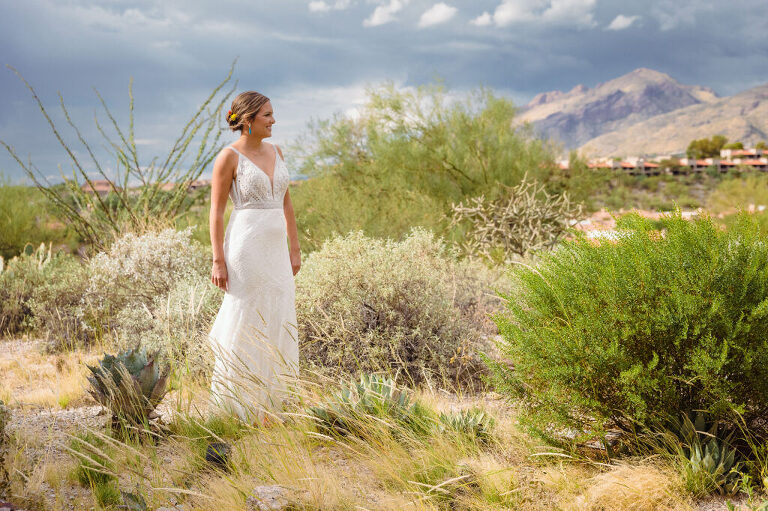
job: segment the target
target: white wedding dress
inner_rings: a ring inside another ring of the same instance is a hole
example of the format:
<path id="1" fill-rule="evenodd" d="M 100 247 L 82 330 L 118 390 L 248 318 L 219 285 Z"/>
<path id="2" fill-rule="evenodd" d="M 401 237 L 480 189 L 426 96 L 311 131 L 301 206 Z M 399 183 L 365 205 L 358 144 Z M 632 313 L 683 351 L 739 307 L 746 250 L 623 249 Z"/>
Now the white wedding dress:
<path id="1" fill-rule="evenodd" d="M 264 171 L 233 147 L 227 146 L 239 155 L 237 169 L 229 194 L 234 206 L 224 237 L 224 253 L 228 276 L 228 288 L 210 333 L 211 344 L 216 357 L 211 388 L 211 403 L 250 422 L 279 411 L 288 392 L 291 380 L 298 376 L 298 339 L 295 306 L 295 286 L 289 255 L 283 201 L 290 180 L 285 163 L 275 149 L 275 168 L 272 183 Z"/>

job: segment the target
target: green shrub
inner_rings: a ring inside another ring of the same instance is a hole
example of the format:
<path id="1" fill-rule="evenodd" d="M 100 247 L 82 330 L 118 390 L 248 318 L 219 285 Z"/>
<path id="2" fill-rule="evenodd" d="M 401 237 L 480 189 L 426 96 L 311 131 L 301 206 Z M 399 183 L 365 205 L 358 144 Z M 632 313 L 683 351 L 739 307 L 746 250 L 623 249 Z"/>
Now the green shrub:
<path id="1" fill-rule="evenodd" d="M 98 336 L 100 322 L 99 311 L 83 300 L 88 280 L 88 269 L 74 257 L 60 255 L 57 263 L 47 274 L 45 280 L 37 285 L 32 291 L 29 303 L 31 324 L 37 335 L 48 341 L 47 347 L 49 351 L 55 351 L 89 343 Z"/>
<path id="2" fill-rule="evenodd" d="M 476 385 L 484 367 L 476 355 L 476 349 L 484 349 L 488 331 L 484 332 L 484 315 L 495 305 L 490 294 L 493 279 L 489 270 L 478 263 L 457 262 L 451 252 L 427 230 L 415 229 L 401 242 L 368 238 L 359 232 L 328 240 L 321 249 L 309 255 L 297 277 L 297 315 L 300 339 L 300 353 L 306 363 L 319 370 L 348 375 L 366 372 L 398 373 L 413 386 L 430 380 L 442 385 Z"/>
<path id="3" fill-rule="evenodd" d="M 31 329 L 33 314 L 30 303 L 37 289 L 56 279 L 61 272 L 61 267 L 67 267 L 71 262 L 72 257 L 62 253 L 53 254 L 50 245 L 41 244 L 37 249 L 28 244 L 21 254 L 4 263 L 0 278 L 0 334 L 9 335 L 15 335 Z"/>
<path id="4" fill-rule="evenodd" d="M 686 222 L 678 213 L 666 218 L 664 234 L 648 229 L 646 223 L 636 220 L 637 229 L 624 234 L 615 242 L 595 244 L 584 239 L 568 242 L 551 254 L 544 255 L 537 267 L 519 267 L 513 272 L 514 292 L 506 295 L 507 309 L 496 318 L 504 340 L 498 346 L 511 365 L 491 362 L 498 385 L 510 393 L 525 399 L 529 423 L 542 434 L 552 426 L 601 429 L 609 424 L 628 430 L 648 421 L 658 421 L 695 410 L 708 410 L 714 419 L 733 420 L 732 407 L 742 413 L 747 424 L 764 431 L 768 412 L 768 340 L 764 337 L 768 326 L 768 246 L 756 223 L 745 214 L 729 231 L 720 230 L 708 217 Z"/>

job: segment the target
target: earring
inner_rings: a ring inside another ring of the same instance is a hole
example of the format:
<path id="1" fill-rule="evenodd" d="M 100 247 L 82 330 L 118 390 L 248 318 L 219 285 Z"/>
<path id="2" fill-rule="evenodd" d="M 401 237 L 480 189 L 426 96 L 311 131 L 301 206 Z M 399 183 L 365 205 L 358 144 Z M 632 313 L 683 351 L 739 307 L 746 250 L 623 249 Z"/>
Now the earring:
<path id="1" fill-rule="evenodd" d="M 249 124 L 249 134 L 251 134 L 251 127 Z"/>

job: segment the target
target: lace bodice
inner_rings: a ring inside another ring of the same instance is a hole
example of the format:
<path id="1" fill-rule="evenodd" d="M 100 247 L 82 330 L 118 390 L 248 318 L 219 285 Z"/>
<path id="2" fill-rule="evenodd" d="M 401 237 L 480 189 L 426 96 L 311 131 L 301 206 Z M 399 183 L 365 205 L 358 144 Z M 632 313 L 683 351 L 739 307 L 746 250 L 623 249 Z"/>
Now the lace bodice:
<path id="1" fill-rule="evenodd" d="M 286 166 L 273 143 L 276 155 L 273 183 L 264 171 L 247 157 L 231 146 L 226 146 L 238 154 L 238 164 L 236 174 L 231 186 L 229 194 L 235 209 L 263 209 L 282 208 L 284 196 L 290 180 Z"/>

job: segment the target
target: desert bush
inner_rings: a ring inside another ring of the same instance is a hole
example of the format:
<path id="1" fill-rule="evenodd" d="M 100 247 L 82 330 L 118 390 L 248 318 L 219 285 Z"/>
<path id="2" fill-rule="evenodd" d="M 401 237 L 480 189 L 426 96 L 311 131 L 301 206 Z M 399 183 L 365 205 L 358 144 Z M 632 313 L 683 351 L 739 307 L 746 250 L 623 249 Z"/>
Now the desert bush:
<path id="1" fill-rule="evenodd" d="M 542 184 L 523 177 L 520 183 L 513 187 L 503 186 L 501 194 L 495 199 L 487 199 L 483 196 L 473 198 L 466 202 L 452 205 L 451 225 L 463 229 L 463 241 L 460 245 L 467 255 L 483 258 L 491 262 L 509 262 L 515 257 L 522 257 L 531 252 L 550 248 L 555 245 L 568 230 L 568 221 L 579 216 L 583 209 L 581 205 L 572 203 L 566 193 L 556 196 L 548 193 Z"/>
<path id="2" fill-rule="evenodd" d="M 125 307 L 116 314 L 115 327 L 118 348 L 125 349 L 141 345 L 151 351 L 159 350 L 177 367 L 184 367 L 187 374 L 195 376 L 208 376 L 213 366 L 213 355 L 209 347 L 208 333 L 221 303 L 223 292 L 206 279 L 192 277 L 177 281 L 167 295 L 160 295 L 148 306 L 141 305 Z"/>
<path id="3" fill-rule="evenodd" d="M 104 311 L 107 316 L 112 317 L 125 307 L 147 307 L 153 304 L 158 297 L 167 296 L 176 283 L 186 278 L 197 277 L 204 278 L 207 269 L 206 252 L 198 243 L 190 241 L 191 227 L 179 232 L 170 228 L 157 232 L 151 232 L 140 235 L 129 233 L 116 240 L 106 251 L 98 253 L 89 262 L 89 280 L 86 292 L 86 300 Z"/>
<path id="4" fill-rule="evenodd" d="M 764 206 L 768 206 L 768 176 L 761 174 L 751 173 L 745 176 L 739 176 L 724 180 L 718 184 L 717 188 L 711 193 L 707 200 L 707 205 L 710 210 L 714 212 L 724 212 L 729 210 L 744 209 L 748 209 L 752 205 L 753 207 Z"/>
<path id="5" fill-rule="evenodd" d="M 66 272 L 73 261 L 72 257 L 63 253 L 53 253 L 50 245 L 41 244 L 37 249 L 28 244 L 21 254 L 3 263 L 3 267 L 0 273 L 0 333 L 7 335 L 15 335 L 31 329 L 33 314 L 31 306 L 31 301 L 36 291 L 48 282 L 56 280 L 59 275 Z"/>
<path id="6" fill-rule="evenodd" d="M 29 302 L 30 316 L 30 324 L 36 334 L 47 341 L 47 350 L 54 351 L 90 343 L 96 338 L 100 327 L 100 312 L 83 300 L 88 281 L 88 270 L 80 261 L 73 257 L 58 256 L 62 259 L 49 273 L 44 281 L 39 283 L 32 291 Z"/>
<path id="7" fill-rule="evenodd" d="M 544 255 L 536 267 L 519 266 L 513 273 L 513 292 L 506 295 L 507 308 L 496 317 L 503 337 L 498 347 L 509 363 L 490 362 L 500 388 L 525 400 L 528 423 L 541 433 L 554 426 L 599 430 L 608 425 L 631 430 L 642 424 L 702 409 L 733 427 L 732 407 L 744 415 L 745 422 L 765 435 L 768 413 L 768 353 L 764 333 L 768 325 L 768 246 L 758 225 L 746 214 L 729 231 L 720 230 L 707 216 L 688 222 L 678 213 L 666 218 L 663 232 L 650 229 L 646 222 L 635 221 L 636 228 L 610 243 L 595 244 L 582 240 L 569 241 L 552 253 Z"/>
<path id="8" fill-rule="evenodd" d="M 349 375 L 362 371 L 399 374 L 412 385 L 428 382 L 449 385 L 476 385 L 484 369 L 476 353 L 477 349 L 485 349 L 484 339 L 490 331 L 483 332 L 482 318 L 494 305 L 492 272 L 479 263 L 459 262 L 448 248 L 429 231 L 415 227 L 402 241 L 374 239 L 357 232 L 327 240 L 321 249 L 309 255 L 297 277 L 297 315 L 300 339 L 300 349 L 304 362 L 319 370 Z"/>

